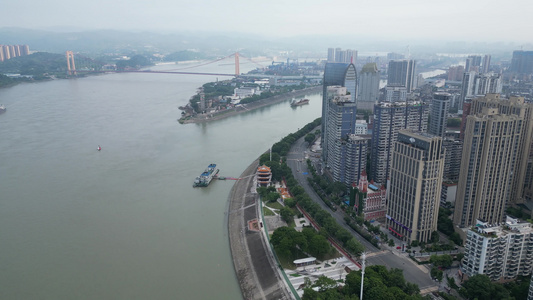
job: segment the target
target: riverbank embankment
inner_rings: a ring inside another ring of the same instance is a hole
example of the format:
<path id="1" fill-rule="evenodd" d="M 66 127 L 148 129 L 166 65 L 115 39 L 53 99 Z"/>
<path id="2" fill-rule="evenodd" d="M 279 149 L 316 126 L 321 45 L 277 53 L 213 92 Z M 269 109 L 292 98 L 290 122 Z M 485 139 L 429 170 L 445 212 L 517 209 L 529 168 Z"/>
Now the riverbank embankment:
<path id="1" fill-rule="evenodd" d="M 258 166 L 258 160 L 256 160 L 242 173 L 241 180 L 236 181 L 229 195 L 228 220 L 228 227 L 230 247 L 235 270 L 242 294 L 244 299 L 292 299 L 291 295 L 287 290 L 286 286 L 277 269 L 277 264 L 273 262 L 268 243 L 265 239 L 259 228 L 250 227 L 250 222 L 260 225 L 259 201 L 259 197 L 255 191 L 255 182 L 254 175 Z"/>
<path id="2" fill-rule="evenodd" d="M 290 92 L 259 100 L 251 103 L 240 105 L 234 108 L 210 114 L 205 114 L 199 115 L 185 119 L 180 119 L 179 122 L 183 124 L 194 123 L 200 123 L 213 121 L 222 119 L 256 109 L 285 101 L 294 97 L 300 97 L 309 94 L 317 93 L 322 91 L 322 85 L 320 85 L 299 90 L 295 90 Z"/>

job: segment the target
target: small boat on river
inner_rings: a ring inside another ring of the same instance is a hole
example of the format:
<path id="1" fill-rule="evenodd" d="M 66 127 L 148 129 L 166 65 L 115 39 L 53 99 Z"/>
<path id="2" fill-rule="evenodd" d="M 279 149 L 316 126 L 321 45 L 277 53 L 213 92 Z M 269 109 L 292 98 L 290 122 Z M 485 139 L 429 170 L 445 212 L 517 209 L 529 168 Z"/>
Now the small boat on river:
<path id="1" fill-rule="evenodd" d="M 294 107 L 304 105 L 309 103 L 309 99 L 302 99 L 298 100 L 293 100 L 291 103 L 291 107 Z"/>

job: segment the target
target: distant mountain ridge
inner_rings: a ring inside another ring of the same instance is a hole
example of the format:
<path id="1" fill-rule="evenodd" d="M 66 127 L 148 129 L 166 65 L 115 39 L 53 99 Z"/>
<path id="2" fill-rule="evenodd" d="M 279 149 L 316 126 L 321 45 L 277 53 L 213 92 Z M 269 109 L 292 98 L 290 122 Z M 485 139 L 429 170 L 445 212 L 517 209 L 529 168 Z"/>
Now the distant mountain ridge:
<path id="1" fill-rule="evenodd" d="M 62 53 L 67 50 L 85 53 L 111 53 L 128 51 L 143 52 L 157 52 L 168 53 L 190 49 L 199 49 L 205 51 L 211 49 L 238 49 L 248 45 L 261 45 L 263 41 L 251 39 L 247 37 L 232 37 L 228 36 L 191 33 L 174 33 L 134 32 L 111 30 L 101 30 L 70 32 L 59 32 L 18 28 L 0 28 L 0 44 L 29 44 L 30 50 L 57 53 Z"/>
<path id="2" fill-rule="evenodd" d="M 401 40 L 400 38 L 393 40 L 382 38 L 378 36 L 358 36 L 318 35 L 297 36 L 290 38 L 270 37 L 232 32 L 176 32 L 172 33 L 162 32 L 148 32 L 116 30 L 86 30 L 76 29 L 70 32 L 54 30 L 46 30 L 28 29 L 13 27 L 0 28 L 0 44 L 29 44 L 30 50 L 57 53 L 63 53 L 67 50 L 83 53 L 91 53 L 96 55 L 123 53 L 133 54 L 156 53 L 167 54 L 180 51 L 193 49 L 208 54 L 227 55 L 236 51 L 246 51 L 251 56 L 286 54 L 291 57 L 326 57 L 328 47 L 354 48 L 362 52 L 374 52 L 379 51 L 404 53 L 409 45 L 413 57 L 425 53 L 482 53 L 501 54 L 510 57 L 512 51 L 525 47 L 525 49 L 533 48 L 532 44 L 520 45 L 495 41 L 485 43 L 464 41 L 443 41 L 436 35 L 434 40 Z"/>

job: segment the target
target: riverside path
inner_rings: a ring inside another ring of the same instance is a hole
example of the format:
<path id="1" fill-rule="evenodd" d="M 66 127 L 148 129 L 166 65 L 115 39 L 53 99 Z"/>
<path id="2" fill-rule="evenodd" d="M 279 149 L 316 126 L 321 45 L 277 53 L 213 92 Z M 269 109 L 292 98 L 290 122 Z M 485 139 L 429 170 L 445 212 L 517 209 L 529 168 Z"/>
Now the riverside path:
<path id="1" fill-rule="evenodd" d="M 294 299 L 288 290 L 287 286 L 279 274 L 277 264 L 274 260 L 265 236 L 259 231 L 250 230 L 248 222 L 254 220 L 260 220 L 259 209 L 259 197 L 255 192 L 255 184 L 254 175 L 258 166 L 258 160 L 256 160 L 245 170 L 241 176 L 241 180 L 236 181 L 229 195 L 228 221 L 229 241 L 235 269 L 242 294 L 244 299 Z"/>

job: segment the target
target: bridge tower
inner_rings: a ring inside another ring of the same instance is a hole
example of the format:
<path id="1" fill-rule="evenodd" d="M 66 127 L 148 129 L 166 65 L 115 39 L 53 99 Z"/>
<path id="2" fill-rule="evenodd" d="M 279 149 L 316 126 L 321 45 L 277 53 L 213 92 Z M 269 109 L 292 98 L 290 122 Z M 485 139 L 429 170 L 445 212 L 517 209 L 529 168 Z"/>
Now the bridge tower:
<path id="1" fill-rule="evenodd" d="M 235 76 L 239 76 L 240 75 L 239 64 L 239 54 L 237 51 L 235 54 Z"/>
<path id="2" fill-rule="evenodd" d="M 72 51 L 66 51 L 67 64 L 68 74 L 71 75 L 77 75 L 75 65 L 74 59 L 74 55 Z"/>

